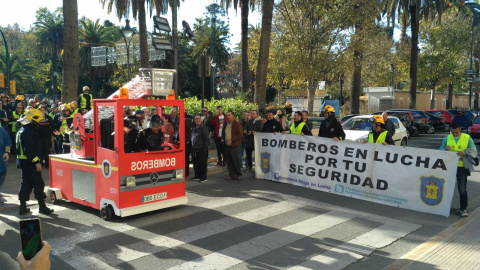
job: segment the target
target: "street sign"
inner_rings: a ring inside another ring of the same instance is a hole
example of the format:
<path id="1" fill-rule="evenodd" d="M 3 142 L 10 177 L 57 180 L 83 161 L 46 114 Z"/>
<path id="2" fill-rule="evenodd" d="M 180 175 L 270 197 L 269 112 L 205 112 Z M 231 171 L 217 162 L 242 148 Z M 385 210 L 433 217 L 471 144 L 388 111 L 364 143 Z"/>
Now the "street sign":
<path id="1" fill-rule="evenodd" d="M 153 18 L 154 22 L 154 27 L 160 31 L 171 32 L 171 28 L 170 27 L 167 19 L 158 16 L 154 16 Z"/>
<path id="2" fill-rule="evenodd" d="M 163 37 L 159 37 L 152 35 L 152 43 L 153 47 L 157 50 L 173 50 L 173 46 L 172 44 L 171 37 L 167 36 Z"/>
<path id="3" fill-rule="evenodd" d="M 468 69 L 470 70 L 465 70 L 465 74 L 466 76 L 469 75 L 475 75 L 475 70 L 474 70 Z"/>

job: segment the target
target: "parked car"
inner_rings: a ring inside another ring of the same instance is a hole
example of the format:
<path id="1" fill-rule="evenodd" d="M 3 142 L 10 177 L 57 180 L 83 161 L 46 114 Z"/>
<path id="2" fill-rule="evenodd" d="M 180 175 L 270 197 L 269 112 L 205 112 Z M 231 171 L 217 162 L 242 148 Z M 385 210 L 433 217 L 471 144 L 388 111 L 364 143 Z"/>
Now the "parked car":
<path id="1" fill-rule="evenodd" d="M 468 110 L 464 110 L 464 114 L 469 117 L 470 117 L 472 121 L 475 119 L 475 114 L 472 112 Z M 454 116 L 456 116 L 459 110 L 460 109 L 448 109 L 449 112 Z"/>
<path id="2" fill-rule="evenodd" d="M 414 120 L 414 122 L 419 131 L 425 133 L 433 133 L 435 129 L 434 128 L 433 126 L 429 124 L 429 117 L 423 111 L 412 109 L 396 109 L 391 111 L 398 111 L 409 112 L 411 113 Z"/>
<path id="3" fill-rule="evenodd" d="M 468 132 L 472 139 L 477 143 L 480 138 L 480 118 L 478 115 L 473 122 L 473 124 L 468 128 Z"/>
<path id="4" fill-rule="evenodd" d="M 358 114 L 350 114 L 352 115 L 347 115 L 342 117 L 338 119 L 338 123 L 339 122 L 342 124 L 349 119 L 355 116 L 358 116 Z"/>
<path id="5" fill-rule="evenodd" d="M 371 120 L 373 115 L 360 115 L 351 118 L 346 121 L 342 126 L 345 132 L 346 136 L 346 140 L 358 142 L 365 142 L 368 140 L 368 136 L 372 128 L 372 124 Z M 402 123 L 399 118 L 393 116 L 388 118 L 391 119 L 395 125 L 395 133 L 393 137 L 396 146 L 407 146 L 408 138 L 406 129 Z"/>
<path id="6" fill-rule="evenodd" d="M 449 125 L 448 125 L 443 117 L 438 117 L 426 111 L 425 110 L 425 114 L 429 117 L 429 124 L 433 126 L 435 130 L 448 131 L 449 131 Z"/>
<path id="7" fill-rule="evenodd" d="M 450 125 L 452 123 L 453 115 L 447 110 L 425 110 L 425 112 L 427 112 L 435 116 L 439 117 L 443 117 L 445 120 L 446 124 Z"/>

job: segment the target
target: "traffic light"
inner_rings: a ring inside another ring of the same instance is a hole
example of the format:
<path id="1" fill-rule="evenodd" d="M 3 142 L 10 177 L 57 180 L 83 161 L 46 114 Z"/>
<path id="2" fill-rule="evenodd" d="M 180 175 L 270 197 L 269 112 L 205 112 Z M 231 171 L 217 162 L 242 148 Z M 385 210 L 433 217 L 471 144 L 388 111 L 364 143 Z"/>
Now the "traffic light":
<path id="1" fill-rule="evenodd" d="M 16 82 L 15 80 L 11 80 L 10 83 L 10 94 L 12 95 L 16 95 Z"/>
<path id="2" fill-rule="evenodd" d="M 0 73 L 0 88 L 5 88 L 4 78 L 4 74 L 2 73 Z"/>

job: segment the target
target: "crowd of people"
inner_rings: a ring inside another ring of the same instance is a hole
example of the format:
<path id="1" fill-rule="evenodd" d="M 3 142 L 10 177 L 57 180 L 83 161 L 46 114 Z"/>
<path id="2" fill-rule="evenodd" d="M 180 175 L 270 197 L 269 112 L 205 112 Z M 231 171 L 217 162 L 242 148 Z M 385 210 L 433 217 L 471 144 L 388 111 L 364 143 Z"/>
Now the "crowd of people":
<path id="1" fill-rule="evenodd" d="M 217 161 L 216 166 L 227 166 L 229 175 L 225 180 L 242 180 L 242 172 L 248 172 L 253 171 L 252 156 L 254 149 L 254 136 L 257 132 L 286 134 L 287 133 L 305 136 L 312 136 L 313 124 L 307 111 L 295 111 L 291 120 L 285 115 L 283 110 L 279 110 L 275 111 L 271 110 L 266 111 L 262 109 L 242 112 L 241 118 L 236 118 L 233 111 L 228 111 L 225 115 L 222 106 L 218 106 L 215 114 L 207 109 L 207 107 L 203 107 L 201 113 L 195 116 L 195 127 L 191 132 L 192 143 L 194 147 L 196 155 L 201 157 L 198 164 L 194 162 L 195 176 L 191 179 L 202 182 L 206 181 L 206 173 L 209 139 L 211 136 L 215 142 L 217 154 Z M 326 105 L 322 114 L 325 118 L 320 127 L 319 137 L 331 138 L 335 140 L 345 140 L 345 133 L 341 125 L 337 120 L 335 116 L 335 111 L 332 106 Z M 246 167 L 243 171 L 241 167 Z"/>

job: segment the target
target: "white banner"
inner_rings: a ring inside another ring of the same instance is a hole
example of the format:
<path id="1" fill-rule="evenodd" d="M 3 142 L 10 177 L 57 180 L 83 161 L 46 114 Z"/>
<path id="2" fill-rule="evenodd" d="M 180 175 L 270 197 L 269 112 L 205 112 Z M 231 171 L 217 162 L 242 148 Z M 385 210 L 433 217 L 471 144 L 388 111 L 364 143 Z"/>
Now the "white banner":
<path id="1" fill-rule="evenodd" d="M 255 138 L 255 167 L 256 177 L 300 186 L 317 190 L 374 202 L 392 206 L 445 216 L 449 216 L 451 204 L 455 186 L 458 157 L 455 152 L 385 145 L 369 143 L 357 143 L 349 141 L 337 141 L 327 138 L 321 138 L 288 134 L 280 134 L 256 133 Z"/>

